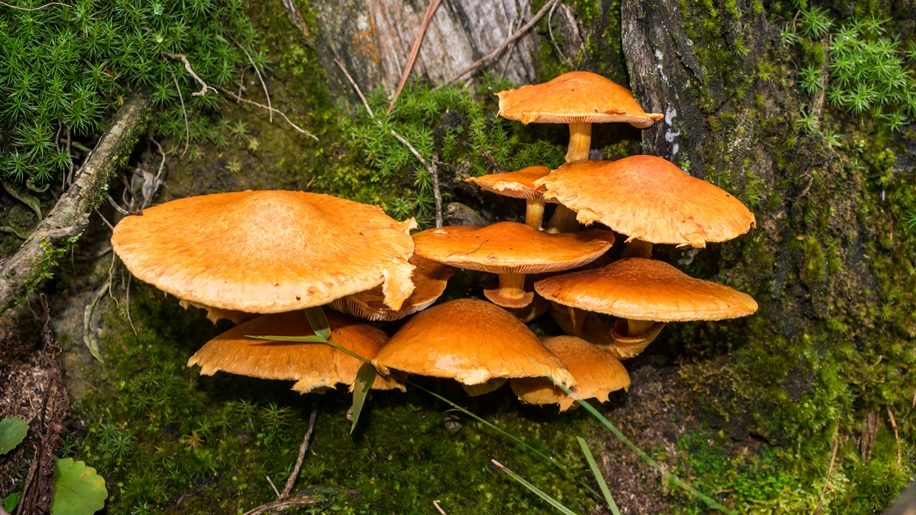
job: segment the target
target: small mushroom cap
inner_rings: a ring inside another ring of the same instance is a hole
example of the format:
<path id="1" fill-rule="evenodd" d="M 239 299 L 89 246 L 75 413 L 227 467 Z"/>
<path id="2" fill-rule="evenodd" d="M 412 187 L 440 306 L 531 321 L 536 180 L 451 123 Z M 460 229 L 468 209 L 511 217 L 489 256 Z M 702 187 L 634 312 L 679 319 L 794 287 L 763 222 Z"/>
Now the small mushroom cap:
<path id="1" fill-rule="evenodd" d="M 189 359 L 188 366 L 200 365 L 202 375 L 212 375 L 219 371 L 267 379 L 296 381 L 292 389 L 301 393 L 323 388 L 332 388 L 339 384 L 345 384 L 351 387 L 363 362 L 324 343 L 304 343 L 261 340 L 247 337 L 247 335 L 269 336 L 304 336 L 313 334 L 304 311 L 296 311 L 279 314 L 263 315 L 233 328 L 209 341 Z M 368 359 L 372 359 L 389 338 L 384 332 L 372 326 L 332 312 L 326 312 L 332 333 L 330 340 Z M 372 388 L 386 390 L 396 388 L 403 390 L 403 386 L 391 379 L 377 376 Z"/>
<path id="2" fill-rule="evenodd" d="M 384 214 L 380 208 L 326 195 L 294 191 L 242 191 L 178 199 L 144 210 L 141 216 L 127 216 L 114 228 L 112 239 L 113 248 L 132 274 L 166 292 L 193 303 L 221 309 L 260 313 L 275 313 L 322 305 L 340 297 L 382 285 L 386 304 L 397 310 L 414 289 L 409 277 L 414 267 L 407 262 L 414 248 L 408 231 L 416 226 L 414 221 L 398 222 Z"/>
<path id="3" fill-rule="evenodd" d="M 215 324 L 220 320 L 228 320 L 235 324 L 239 324 L 258 316 L 255 314 L 238 311 L 226 310 L 203 305 L 183 300 L 179 300 L 179 305 L 185 309 L 192 307 L 205 310 L 207 319 Z"/>
<path id="4" fill-rule="evenodd" d="M 647 128 L 664 117 L 659 113 L 646 113 L 629 90 L 604 77 L 590 72 L 580 71 L 572 71 L 561 75 L 545 83 L 522 86 L 518 88 L 497 93 L 499 100 L 499 115 L 508 119 L 520 121 L 525 124 L 532 123 L 595 123 L 618 122 L 628 123 L 638 128 Z"/>
<path id="5" fill-rule="evenodd" d="M 436 377 L 452 378 L 462 383 L 472 385 L 484 383 L 493 378 L 532 377 L 548 377 L 567 386 L 575 383 L 558 358 L 548 352 L 530 329 L 502 308 L 478 299 L 458 299 L 435 306 L 416 315 L 405 324 L 379 352 L 373 363 L 383 372 L 394 369 L 410 373 Z"/>
<path id="6" fill-rule="evenodd" d="M 630 388 L 630 378 L 624 365 L 606 349 L 575 336 L 557 336 L 544 339 L 542 344 L 561 360 L 573 376 L 576 382 L 574 393 L 581 399 L 595 398 L 600 402 L 607 402 L 609 392 Z M 565 411 L 574 405 L 574 399 L 548 381 L 538 378 L 511 379 L 510 385 L 514 393 L 524 402 L 532 404 L 559 404 L 561 411 Z"/>
<path id="7" fill-rule="evenodd" d="M 652 243 L 684 245 L 703 248 L 706 242 L 726 241 L 745 233 L 756 224 L 754 215 L 736 198 L 715 185 L 689 175 L 665 159 L 647 155 L 637 155 L 614 161 L 579 161 L 565 164 L 535 183 L 546 187 L 545 199 L 554 199 L 577 213 L 577 220 L 585 225 L 598 221 L 618 232 L 628 235 L 630 239 L 638 239 Z"/>
<path id="8" fill-rule="evenodd" d="M 550 173 L 550 168 L 543 166 L 530 166 L 517 171 L 491 174 L 466 179 L 466 182 L 472 182 L 487 191 L 508 197 L 532 200 L 543 200 L 543 187 L 534 186 L 534 182 Z"/>
<path id="9" fill-rule="evenodd" d="M 758 305 L 749 295 L 720 284 L 691 277 L 662 261 L 642 258 L 624 258 L 604 267 L 555 276 L 535 282 L 535 290 L 546 299 L 568 306 L 634 320 L 666 322 L 707 320 L 712 321 L 746 316 L 756 312 Z"/>
<path id="10" fill-rule="evenodd" d="M 385 305 L 381 286 L 332 301 L 330 305 L 333 309 L 370 321 L 391 321 L 398 320 L 425 309 L 434 303 L 444 293 L 448 281 L 454 274 L 455 269 L 446 265 L 430 260 L 415 254 L 408 261 L 416 267 L 411 278 L 415 286 L 413 293 L 404 302 L 400 310 L 392 310 Z"/>
<path id="11" fill-rule="evenodd" d="M 575 233 L 547 234 L 524 224 L 513 222 L 501 222 L 486 227 L 468 226 L 451 226 L 423 231 L 414 235 L 416 253 L 432 260 L 459 268 L 495 273 L 512 273 L 525 274 L 567 270 L 590 263 L 604 253 L 613 245 L 614 237 L 612 232 L 604 230 L 591 230 Z"/>

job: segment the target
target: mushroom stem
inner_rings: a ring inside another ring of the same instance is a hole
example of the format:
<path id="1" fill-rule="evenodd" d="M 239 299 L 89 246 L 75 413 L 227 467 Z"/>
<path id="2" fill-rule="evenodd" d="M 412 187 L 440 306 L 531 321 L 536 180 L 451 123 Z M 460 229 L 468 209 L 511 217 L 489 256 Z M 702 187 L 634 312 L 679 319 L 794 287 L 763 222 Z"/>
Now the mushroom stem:
<path id="1" fill-rule="evenodd" d="M 657 323 L 653 321 L 636 320 L 627 319 L 627 330 L 629 336 L 637 336 L 647 332 Z"/>
<path id="2" fill-rule="evenodd" d="M 591 123 L 569 123 L 570 136 L 567 153 L 564 160 L 568 163 L 581 160 L 587 160 L 589 156 L 591 137 Z"/>
<path id="3" fill-rule="evenodd" d="M 587 311 L 568 306 L 567 308 L 571 323 L 573 336 L 581 337 L 583 333 L 588 313 Z"/>
<path id="4" fill-rule="evenodd" d="M 525 223 L 534 228 L 539 230 L 541 229 L 545 207 L 545 200 L 540 200 L 528 199 L 526 202 L 526 210 Z"/>
<path id="5" fill-rule="evenodd" d="M 558 204 L 552 215 L 548 225 L 547 232 L 551 234 L 577 232 L 579 225 L 576 216 L 576 212 L 569 209 L 561 204 Z"/>
<path id="6" fill-rule="evenodd" d="M 525 274 L 509 273 L 499 274 L 499 292 L 502 297 L 512 299 L 518 299 L 524 297 L 525 293 Z"/>
<path id="7" fill-rule="evenodd" d="M 622 258 L 635 257 L 650 258 L 652 253 L 653 244 L 639 239 L 631 239 L 626 245 L 621 256 Z"/>

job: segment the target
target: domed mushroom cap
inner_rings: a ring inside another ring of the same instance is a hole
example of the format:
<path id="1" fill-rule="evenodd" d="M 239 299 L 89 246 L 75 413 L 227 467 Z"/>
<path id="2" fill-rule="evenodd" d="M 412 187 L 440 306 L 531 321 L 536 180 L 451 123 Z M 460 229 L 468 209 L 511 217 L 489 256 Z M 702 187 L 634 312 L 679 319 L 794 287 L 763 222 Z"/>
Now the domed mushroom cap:
<path id="1" fill-rule="evenodd" d="M 629 90 L 604 77 L 590 72 L 580 71 L 572 71 L 561 75 L 545 83 L 522 86 L 518 88 L 497 93 L 499 100 L 499 115 L 508 119 L 520 121 L 525 124 L 532 123 L 591 123 L 624 122 L 639 128 L 647 128 L 664 117 L 659 113 L 646 113 L 638 103 Z"/>
<path id="2" fill-rule="evenodd" d="M 302 394 L 320 388 L 332 388 L 339 384 L 345 384 L 351 387 L 363 362 L 324 343 L 306 343 L 271 341 L 249 338 L 245 335 L 298 336 L 313 335 L 304 310 L 279 314 L 264 315 L 237 326 L 209 341 L 189 359 L 188 366 L 200 365 L 202 375 L 212 375 L 219 371 L 266 379 L 297 381 L 292 389 Z M 388 340 L 388 336 L 378 328 L 329 311 L 327 315 L 331 330 L 330 340 L 370 360 Z M 403 386 L 392 380 L 377 375 L 372 388 L 386 390 L 396 388 L 403 390 Z"/>
<path id="3" fill-rule="evenodd" d="M 395 369 L 414 374 L 455 379 L 462 383 L 471 385 L 484 383 L 492 378 L 532 377 L 548 377 L 569 387 L 575 382 L 559 360 L 547 351 L 531 330 L 508 312 L 490 303 L 476 299 L 459 299 L 435 306 L 416 315 L 405 324 L 380 351 L 373 362 L 380 370 Z"/>
<path id="4" fill-rule="evenodd" d="M 442 295 L 446 288 L 448 280 L 454 275 L 454 268 L 450 267 L 415 254 L 408 261 L 416 267 L 411 278 L 415 286 L 413 292 L 404 302 L 400 310 L 392 310 L 383 303 L 383 293 L 380 286 L 367 291 L 354 294 L 333 301 L 330 305 L 333 309 L 370 321 L 391 321 L 398 320 L 425 309 L 431 305 Z"/>
<path id="5" fill-rule="evenodd" d="M 472 182 L 487 191 L 508 197 L 535 200 L 542 200 L 544 188 L 533 185 L 534 181 L 543 177 L 550 173 L 550 168 L 543 166 L 530 166 L 517 171 L 490 174 L 466 179 L 466 182 Z"/>
<path id="6" fill-rule="evenodd" d="M 567 270 L 590 263 L 604 253 L 613 245 L 614 237 L 612 232 L 603 230 L 592 230 L 566 234 L 547 234 L 524 224 L 512 222 L 501 222 L 486 227 L 468 226 L 451 226 L 423 231 L 414 235 L 416 253 L 432 260 L 460 268 L 495 273 L 513 273 L 524 274 Z"/>
<path id="7" fill-rule="evenodd" d="M 585 225 L 598 221 L 631 238 L 653 243 L 687 245 L 699 248 L 705 247 L 705 243 L 726 241 L 745 233 L 756 224 L 754 215 L 735 197 L 714 185 L 689 175 L 667 160 L 655 156 L 637 155 L 614 161 L 579 161 L 565 164 L 535 183 L 546 187 L 545 199 L 554 199 L 577 213 L 577 220 Z"/>
<path id="8" fill-rule="evenodd" d="M 577 382 L 573 393 L 581 399 L 595 398 L 600 402 L 607 402 L 609 392 L 629 388 L 630 379 L 625 367 L 618 359 L 605 349 L 580 338 L 572 336 L 557 336 L 544 339 L 542 344 L 561 360 Z M 510 385 L 514 393 L 524 402 L 532 404 L 559 404 L 561 412 L 567 410 L 576 403 L 574 399 L 548 381 L 537 378 L 511 379 Z"/>
<path id="9" fill-rule="evenodd" d="M 293 191 L 244 191 L 185 198 L 172 201 L 144 210 L 141 216 L 127 216 L 114 228 L 112 239 L 113 248 L 130 272 L 140 279 L 189 302 L 221 309 L 260 313 L 276 313 L 322 305 L 340 297 L 382 285 L 386 304 L 397 309 L 413 289 L 410 277 L 413 267 L 407 262 L 414 248 L 408 231 L 415 226 L 415 221 L 398 222 L 384 214 L 379 208 L 327 195 Z"/>
<path id="10" fill-rule="evenodd" d="M 720 284 L 690 277 L 665 262 L 642 258 L 624 258 L 604 267 L 555 276 L 535 282 L 535 290 L 546 299 L 565 305 L 633 320 L 665 322 L 706 320 L 711 321 L 747 316 L 756 312 L 758 305 L 749 295 Z"/>

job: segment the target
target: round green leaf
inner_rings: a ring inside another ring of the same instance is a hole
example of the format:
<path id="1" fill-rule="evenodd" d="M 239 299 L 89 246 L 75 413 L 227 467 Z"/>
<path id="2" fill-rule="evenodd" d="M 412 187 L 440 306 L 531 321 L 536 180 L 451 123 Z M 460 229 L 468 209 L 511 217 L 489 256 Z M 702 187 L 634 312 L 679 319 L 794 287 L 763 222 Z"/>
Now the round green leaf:
<path id="1" fill-rule="evenodd" d="M 22 419 L 18 417 L 8 417 L 0 420 L 0 455 L 5 454 L 19 445 L 24 439 L 28 430 L 28 424 Z"/>
<path id="2" fill-rule="evenodd" d="M 71 458 L 57 459 L 53 477 L 54 487 L 51 508 L 51 515 L 90 515 L 103 508 L 108 494 L 104 479 L 96 473 L 95 469 L 87 466 L 83 461 L 75 461 Z"/>

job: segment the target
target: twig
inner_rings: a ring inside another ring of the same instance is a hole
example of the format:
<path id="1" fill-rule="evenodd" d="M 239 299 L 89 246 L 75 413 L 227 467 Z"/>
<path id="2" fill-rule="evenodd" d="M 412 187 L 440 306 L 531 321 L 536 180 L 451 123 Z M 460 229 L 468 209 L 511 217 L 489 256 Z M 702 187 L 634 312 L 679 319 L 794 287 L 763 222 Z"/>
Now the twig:
<path id="1" fill-rule="evenodd" d="M 238 102 L 249 104 L 278 114 L 292 127 L 299 132 L 311 138 L 317 142 L 319 138 L 310 132 L 303 129 L 288 118 L 286 114 L 279 110 L 242 97 L 224 88 L 219 87 L 218 90 L 230 96 Z"/>
<path id="2" fill-rule="evenodd" d="M 280 493 L 268 474 L 265 477 L 274 492 L 277 499 L 280 499 Z"/>
<path id="3" fill-rule="evenodd" d="M 395 138 L 408 148 L 408 149 L 418 160 L 424 167 L 430 175 L 431 179 L 435 205 L 435 219 L 436 227 L 440 229 L 443 225 L 442 206 L 442 199 L 439 185 L 438 172 L 435 155 L 432 162 L 427 161 L 409 141 L 391 128 L 390 132 Z"/>
<path id="4" fill-rule="evenodd" d="M 568 58 L 560 47 L 555 38 L 552 26 L 552 18 L 557 7 L 562 5 L 559 1 L 553 5 L 549 11 L 547 23 L 548 31 L 549 36 L 554 49 L 565 64 L 570 67 L 574 67 L 572 60 Z"/>
<path id="5" fill-rule="evenodd" d="M 436 509 L 439 514 L 443 515 L 447 515 L 447 514 L 442 508 L 439 503 L 439 500 L 434 500 L 433 503 L 434 508 Z"/>
<path id="6" fill-rule="evenodd" d="M 892 429 L 894 433 L 895 438 L 897 447 L 897 461 L 898 465 L 902 465 L 902 449 L 900 441 L 898 429 L 894 414 L 890 406 L 887 406 L 887 412 Z"/>
<path id="7" fill-rule="evenodd" d="M 178 93 L 179 98 L 184 120 L 185 132 L 185 136 L 184 147 L 180 155 L 183 157 L 188 150 L 190 137 L 188 116 L 183 99 L 183 97 L 180 86 L 174 73 L 169 66 L 169 70 L 172 76 L 174 84 Z"/>
<path id="8" fill-rule="evenodd" d="M 838 450 L 839 445 L 838 426 L 834 432 L 832 442 L 832 449 L 831 458 L 825 476 L 825 483 L 820 495 L 818 506 L 814 512 L 815 514 L 820 513 L 829 487 L 830 475 L 834 466 Z"/>
<path id="9" fill-rule="evenodd" d="M 442 0 L 432 0 L 429 4 L 422 20 L 418 33 L 415 38 L 409 56 L 398 85 L 389 105 L 387 112 L 390 114 L 393 110 L 396 103 L 406 83 L 417 58 L 420 47 L 427 31 L 429 25 Z"/>
<path id="10" fill-rule="evenodd" d="M 265 82 L 260 71 L 248 51 L 243 46 L 233 39 L 233 41 L 243 52 L 246 56 L 249 62 L 254 69 L 265 94 L 269 113 L 269 122 L 272 123 L 273 119 L 273 110 L 269 93 Z"/>
<path id="11" fill-rule="evenodd" d="M 500 56 L 507 48 L 531 29 L 543 16 L 547 14 L 552 7 L 560 0 L 548 0 L 535 15 L 495 49 L 476 61 L 444 83 L 443 85 L 449 85 L 457 81 L 463 77 L 490 63 Z"/>
<path id="12" fill-rule="evenodd" d="M 99 363 L 103 363 L 103 361 L 98 344 L 98 341 L 92 331 L 91 325 L 95 309 L 98 303 L 105 295 L 109 291 L 111 284 L 109 279 L 100 287 L 84 310 L 83 325 L 83 342 L 90 353 Z"/>
<path id="13" fill-rule="evenodd" d="M 339 58 L 335 58 L 334 61 L 344 74 L 356 92 L 368 113 L 371 119 L 374 119 L 374 113 L 366 98 L 358 85 L 349 73 L 345 66 Z"/>
<path id="14" fill-rule="evenodd" d="M 300 14 L 298 9 L 295 4 L 295 0 L 282 0 L 282 3 L 287 10 L 289 16 L 294 25 L 296 25 L 302 33 L 307 42 L 311 47 L 311 35 L 307 25 Z"/>
<path id="15" fill-rule="evenodd" d="M 185 69 L 188 73 L 201 87 L 199 91 L 192 93 L 192 96 L 203 96 L 210 90 L 216 91 L 216 89 L 209 85 L 196 74 L 186 56 L 182 54 L 165 53 L 166 56 L 173 59 L 180 60 L 183 64 Z"/>
<path id="16" fill-rule="evenodd" d="M 255 508 L 244 513 L 243 515 L 259 515 L 263 513 L 274 512 L 281 512 L 295 507 L 306 506 L 316 506 L 324 504 L 329 500 L 322 498 L 317 498 L 307 495 L 298 495 L 287 499 L 279 500 L 263 504 Z"/>
<path id="17" fill-rule="evenodd" d="M 318 404 L 316 399 L 313 404 L 309 419 L 308 428 L 301 443 L 298 456 L 294 468 L 286 482 L 283 492 L 279 495 L 279 500 L 287 499 L 298 477 L 307 451 L 309 446 L 311 437 L 314 429 L 317 412 Z"/>

